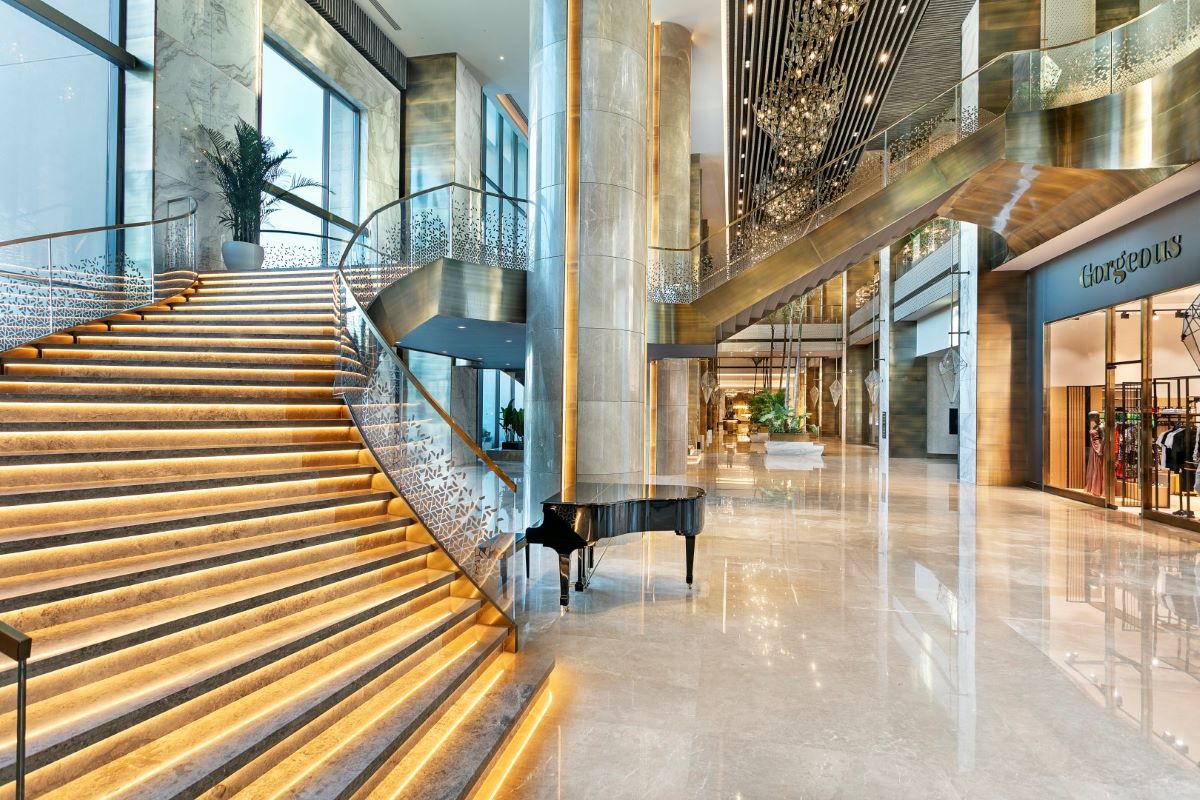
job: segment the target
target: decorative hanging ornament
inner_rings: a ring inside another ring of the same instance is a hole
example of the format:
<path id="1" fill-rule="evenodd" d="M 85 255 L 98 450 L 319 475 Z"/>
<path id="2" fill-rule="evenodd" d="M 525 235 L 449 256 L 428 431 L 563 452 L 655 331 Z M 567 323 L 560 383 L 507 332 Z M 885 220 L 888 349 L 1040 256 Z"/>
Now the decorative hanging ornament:
<path id="1" fill-rule="evenodd" d="M 700 379 L 700 384 L 706 404 L 710 403 L 712 395 L 717 387 L 717 382 L 714 377 L 712 372 L 705 372 Z"/>
<path id="2" fill-rule="evenodd" d="M 949 349 L 943 356 L 938 363 L 939 376 L 950 402 L 954 403 L 958 401 L 960 386 L 960 375 L 967 365 L 965 361 L 957 349 Z"/>
<path id="3" fill-rule="evenodd" d="M 839 378 L 835 378 L 829 388 L 832 401 L 835 408 L 837 407 L 843 394 L 843 386 Z"/>
<path id="4" fill-rule="evenodd" d="M 808 395 L 811 407 L 816 408 L 819 404 L 821 393 L 821 387 L 819 383 L 809 388 Z"/>
<path id="5" fill-rule="evenodd" d="M 881 377 L 879 373 L 876 369 L 872 369 L 867 375 L 864 380 L 870 399 L 872 405 L 877 404 L 879 389 L 881 382 Z"/>

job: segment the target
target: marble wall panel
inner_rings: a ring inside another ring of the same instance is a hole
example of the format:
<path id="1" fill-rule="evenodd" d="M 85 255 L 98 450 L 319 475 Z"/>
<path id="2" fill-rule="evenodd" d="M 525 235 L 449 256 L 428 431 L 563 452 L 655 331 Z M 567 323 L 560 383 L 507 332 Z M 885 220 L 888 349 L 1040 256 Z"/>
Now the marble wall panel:
<path id="1" fill-rule="evenodd" d="M 916 325 L 909 323 L 893 323 L 891 327 L 889 367 L 890 373 L 889 388 L 890 394 L 889 455 L 899 458 L 924 458 L 927 454 L 927 384 L 928 370 L 925 359 L 916 356 Z"/>
<path id="2" fill-rule="evenodd" d="M 451 371 L 451 400 L 449 412 L 453 418 L 465 431 L 472 441 L 479 442 L 479 371 L 472 367 L 453 367 Z M 474 465 L 476 461 L 475 452 L 458 436 L 452 438 L 452 457 L 455 464 L 462 465 Z"/>
<path id="3" fill-rule="evenodd" d="M 651 242 L 660 247 L 687 248 L 691 243 L 692 204 L 691 113 L 691 32 L 683 26 L 672 23 L 660 23 L 656 27 L 654 122 L 654 200 L 656 207 L 653 217 L 657 230 L 651 232 Z"/>

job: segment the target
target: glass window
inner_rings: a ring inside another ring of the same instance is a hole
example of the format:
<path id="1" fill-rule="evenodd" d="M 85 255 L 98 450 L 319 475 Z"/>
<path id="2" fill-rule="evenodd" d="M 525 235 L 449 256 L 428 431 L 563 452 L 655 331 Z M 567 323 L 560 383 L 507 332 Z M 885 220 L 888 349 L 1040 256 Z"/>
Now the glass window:
<path id="1" fill-rule="evenodd" d="M 118 41 L 121 0 L 45 0 L 46 4 L 52 7 L 95 32 L 114 42 Z"/>
<path id="2" fill-rule="evenodd" d="M 293 158 L 284 165 L 290 176 L 296 175 L 320 182 L 322 186 L 299 189 L 296 195 L 352 223 L 357 221 L 359 214 L 359 193 L 361 118 L 357 109 L 338 93 L 288 58 L 284 53 L 267 43 L 264 47 L 263 70 L 262 130 L 280 149 L 291 150 Z M 268 220 L 262 243 L 268 250 L 268 267 L 327 265 L 341 254 L 340 240 L 349 238 L 345 230 L 282 201 Z"/>
<path id="3" fill-rule="evenodd" d="M 0 2 L 0 90 L 8 123 L 0 128 L 0 183 L 0 240 L 85 227 L 102 226 L 116 221 L 116 123 L 118 68 L 21 12 Z M 74 3 L 82 8 L 98 8 L 108 14 L 109 4 L 94 1 Z"/>
<path id="4" fill-rule="evenodd" d="M 485 96 L 483 117 L 484 121 L 483 184 L 486 190 L 510 195 L 521 198 L 528 197 L 528 147 L 526 138 L 492 98 Z"/>
<path id="5" fill-rule="evenodd" d="M 1044 481 L 1050 486 L 1081 491 L 1097 496 L 1104 496 L 1103 449 L 1105 396 L 1105 312 L 1099 311 L 1046 325 L 1045 334 L 1049 340 L 1048 363 L 1048 473 Z"/>

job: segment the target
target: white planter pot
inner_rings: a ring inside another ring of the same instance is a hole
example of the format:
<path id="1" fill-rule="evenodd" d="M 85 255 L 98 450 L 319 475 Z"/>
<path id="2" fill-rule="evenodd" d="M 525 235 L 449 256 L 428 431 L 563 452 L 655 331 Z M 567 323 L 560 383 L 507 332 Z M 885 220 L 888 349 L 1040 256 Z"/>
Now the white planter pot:
<path id="1" fill-rule="evenodd" d="M 265 249 L 257 244 L 235 241 L 222 242 L 221 250 L 224 264 L 229 271 L 251 271 L 261 269 L 265 256 Z"/>

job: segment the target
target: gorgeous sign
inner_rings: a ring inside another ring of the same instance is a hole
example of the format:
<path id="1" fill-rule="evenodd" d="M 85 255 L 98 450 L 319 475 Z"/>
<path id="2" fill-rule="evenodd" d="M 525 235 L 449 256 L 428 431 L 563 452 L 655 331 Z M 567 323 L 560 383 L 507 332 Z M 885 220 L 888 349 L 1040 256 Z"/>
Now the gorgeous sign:
<path id="1" fill-rule="evenodd" d="M 1087 263 L 1080 271 L 1080 283 L 1083 288 L 1087 288 L 1111 281 L 1114 285 L 1120 285 L 1133 273 L 1176 258 L 1182 253 L 1182 235 L 1180 234 L 1149 247 L 1124 251 L 1118 257 L 1100 264 Z"/>

